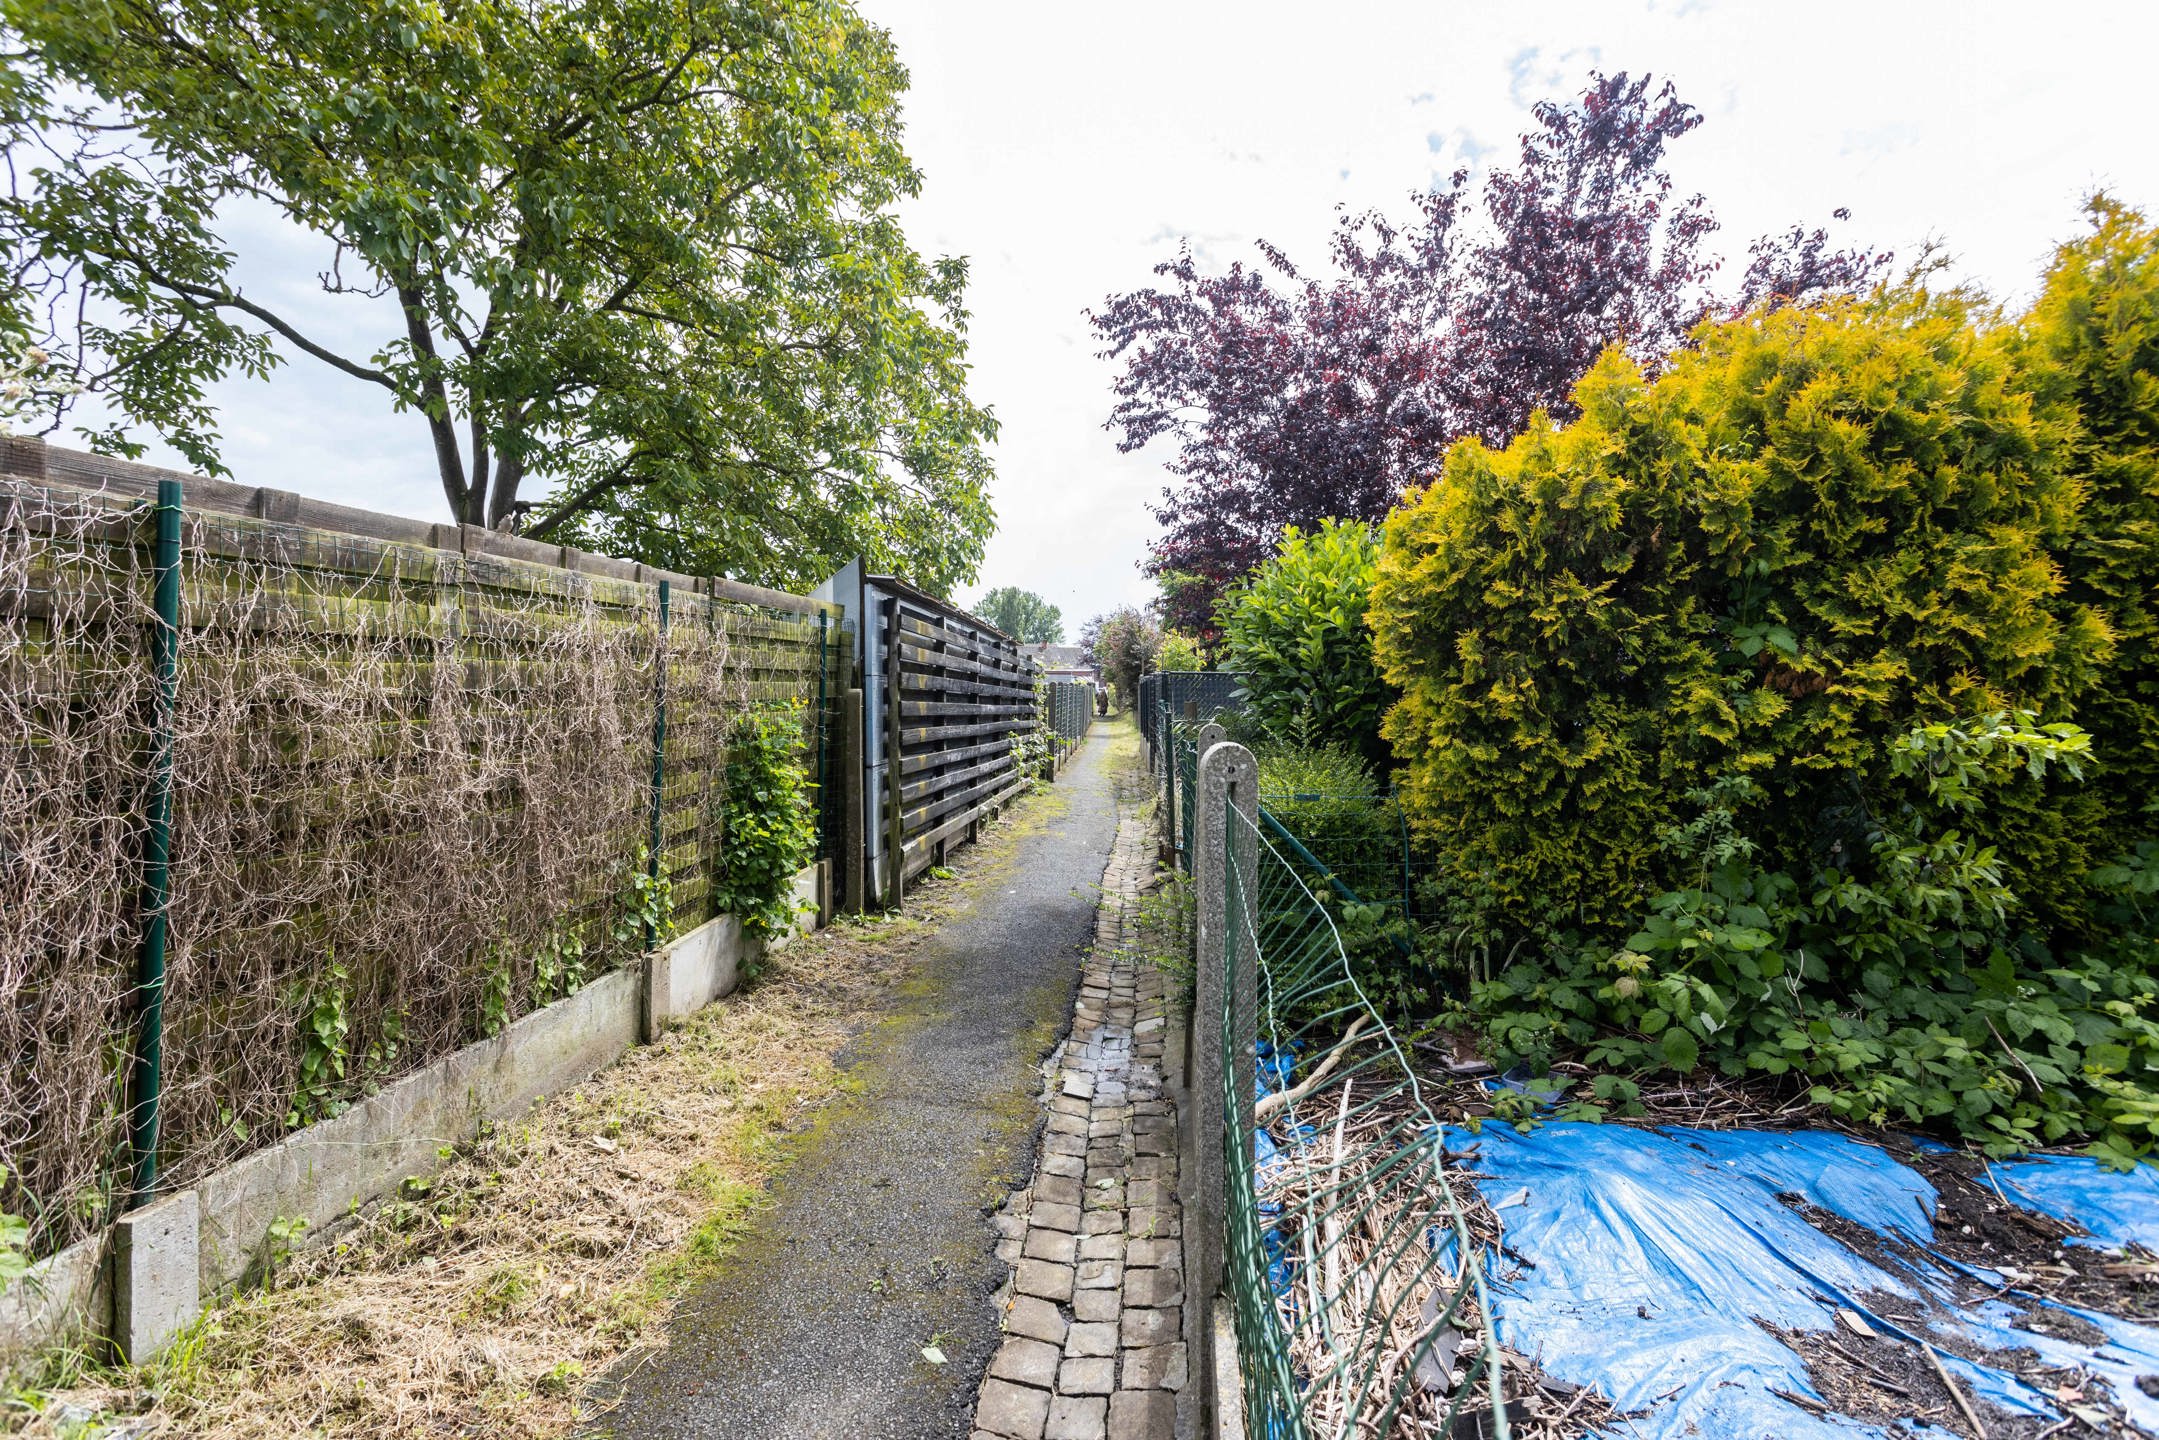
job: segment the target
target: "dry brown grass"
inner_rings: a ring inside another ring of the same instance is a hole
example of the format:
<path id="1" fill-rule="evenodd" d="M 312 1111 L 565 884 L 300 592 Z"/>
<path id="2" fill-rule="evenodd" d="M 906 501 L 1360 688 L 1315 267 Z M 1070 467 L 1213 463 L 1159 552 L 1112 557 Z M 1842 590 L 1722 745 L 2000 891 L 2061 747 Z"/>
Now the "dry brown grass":
<path id="1" fill-rule="evenodd" d="M 746 1227 L 790 1141 L 847 1082 L 832 1057 L 879 1008 L 879 995 L 908 974 L 902 958 L 962 891 L 947 880 L 910 899 L 907 917 L 838 927 L 788 945 L 754 987 L 693 1017 L 686 1026 L 457 1153 L 437 1174 L 363 1213 L 331 1243 L 303 1249 L 271 1286 L 212 1309 L 155 1367 L 73 1374 L 41 1396 L 42 1415 L 13 1406 L 9 1425 L 30 1435 L 225 1436 L 237 1437 L 560 1436 L 595 1415 L 584 1388 L 627 1356 L 660 1342 L 672 1300 L 718 1265 Z M 114 1418 L 114 1430 L 68 1420 L 87 1411 Z"/>

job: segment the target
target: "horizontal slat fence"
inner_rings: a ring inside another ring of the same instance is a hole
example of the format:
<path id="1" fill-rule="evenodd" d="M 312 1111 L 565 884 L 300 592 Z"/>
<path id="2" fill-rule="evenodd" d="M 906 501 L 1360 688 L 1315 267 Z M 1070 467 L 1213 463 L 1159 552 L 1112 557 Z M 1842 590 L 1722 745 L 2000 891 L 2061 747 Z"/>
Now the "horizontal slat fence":
<path id="1" fill-rule="evenodd" d="M 706 920 L 725 852 L 720 822 L 728 732 L 752 705 L 795 706 L 814 779 L 849 664 L 832 611 L 802 598 L 645 568 L 465 527 L 433 526 L 187 477 L 180 528 L 177 679 L 170 714 L 173 789 L 159 1170 L 180 1186 L 574 989 L 643 949 L 636 885 L 653 802 L 655 709 L 664 693 L 669 713 L 661 772 L 661 864 L 677 929 Z M 129 1060 L 143 1003 L 136 969 L 146 923 L 142 877 L 153 744 L 151 499 L 161 472 L 10 441 L 0 491 L 0 1090 L 0 1208 L 32 1218 L 41 1250 L 90 1234 L 127 1203 Z M 671 593 L 664 637 L 657 602 L 662 579 Z"/>
<path id="2" fill-rule="evenodd" d="M 1012 639 L 958 611 L 902 591 L 887 578 L 880 605 L 886 778 L 883 811 L 888 901 L 895 899 L 906 880 L 937 861 L 945 845 L 966 832 L 987 809 L 1007 801 L 1028 783 L 1020 772 L 1018 741 L 1038 724 L 1034 667 Z"/>

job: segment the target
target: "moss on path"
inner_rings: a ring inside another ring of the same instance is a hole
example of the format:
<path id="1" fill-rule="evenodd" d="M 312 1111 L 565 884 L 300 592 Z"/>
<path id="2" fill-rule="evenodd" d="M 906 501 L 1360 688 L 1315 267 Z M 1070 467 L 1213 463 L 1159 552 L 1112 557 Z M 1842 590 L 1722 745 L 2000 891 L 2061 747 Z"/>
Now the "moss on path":
<path id="1" fill-rule="evenodd" d="M 920 1437 L 966 1435 L 975 1389 L 1000 1337 L 993 1295 L 1006 1276 L 987 1217 L 1032 1169 L 1042 1063 L 1064 1028 L 1116 827 L 1115 784 L 1137 764 L 1137 738 L 1129 723 L 1100 725 L 1058 785 L 964 860 L 937 928 L 922 941 L 886 1012 L 840 1054 L 845 1091 L 797 1142 L 765 1208 L 736 1248 L 675 1312 L 664 1354 L 625 1365 L 599 1430 L 630 1440 L 700 1437 Z"/>

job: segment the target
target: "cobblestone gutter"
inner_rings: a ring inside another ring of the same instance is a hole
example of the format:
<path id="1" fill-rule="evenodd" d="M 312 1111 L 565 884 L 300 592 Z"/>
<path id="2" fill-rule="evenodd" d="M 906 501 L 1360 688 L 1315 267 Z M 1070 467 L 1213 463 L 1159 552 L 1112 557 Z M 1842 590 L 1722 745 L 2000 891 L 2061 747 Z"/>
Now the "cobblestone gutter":
<path id="1" fill-rule="evenodd" d="M 1163 1079 L 1166 1022 L 1162 976 L 1137 952 L 1136 898 L 1152 861 L 1148 823 L 1127 806 L 1104 880 L 1094 948 L 1084 967 L 1070 1035 L 1048 1063 L 1047 1126 L 1036 1173 L 996 1217 L 1000 1255 L 1015 1267 L 1003 1300 L 1005 1336 L 979 1392 L 974 1440 L 1173 1440 L 1189 1362 L 1182 1335 L 1183 1279 L 1180 1262 L 1176 1116 Z"/>

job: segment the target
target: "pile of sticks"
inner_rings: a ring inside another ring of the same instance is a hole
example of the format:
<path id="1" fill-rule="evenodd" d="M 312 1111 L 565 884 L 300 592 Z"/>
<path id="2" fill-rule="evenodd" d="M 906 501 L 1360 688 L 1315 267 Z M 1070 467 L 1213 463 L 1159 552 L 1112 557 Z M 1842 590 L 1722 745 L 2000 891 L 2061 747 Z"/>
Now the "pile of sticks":
<path id="1" fill-rule="evenodd" d="M 1501 1225 L 1464 1170 L 1450 1165 L 1436 1124 L 1407 1081 L 1389 1084 L 1385 1068 L 1365 1065 L 1330 1085 L 1271 1110 L 1269 1131 L 1277 1156 L 1257 1173 L 1258 1189 L 1276 1260 L 1271 1281 L 1291 1364 L 1303 1385 L 1299 1399 L 1305 1434 L 1337 1440 L 1496 1435 L 1495 1411 L 1504 1409 L 1510 1434 L 1532 1440 L 1583 1435 L 1615 1418 L 1613 1409 L 1599 1393 L 1557 1382 L 1492 1340 L 1480 1279 L 1505 1270 Z"/>

